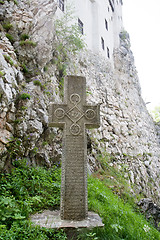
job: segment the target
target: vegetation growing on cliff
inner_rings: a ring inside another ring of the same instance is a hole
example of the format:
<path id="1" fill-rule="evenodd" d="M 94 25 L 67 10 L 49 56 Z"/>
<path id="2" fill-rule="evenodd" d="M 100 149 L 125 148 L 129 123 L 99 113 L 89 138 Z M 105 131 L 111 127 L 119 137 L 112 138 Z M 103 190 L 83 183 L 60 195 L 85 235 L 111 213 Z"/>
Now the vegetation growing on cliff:
<path id="1" fill-rule="evenodd" d="M 152 116 L 155 122 L 159 122 L 160 120 L 160 106 L 156 106 L 155 108 L 151 113 Z"/>
<path id="2" fill-rule="evenodd" d="M 85 47 L 85 42 L 84 44 L 83 36 L 80 31 L 78 24 L 75 20 L 73 14 L 72 8 L 71 7 L 67 7 L 66 13 L 61 18 L 56 20 L 55 22 L 55 26 L 56 36 L 55 43 L 54 62 L 57 66 L 58 74 L 57 76 L 59 80 L 59 87 L 62 94 L 63 88 L 64 78 L 67 74 L 66 72 L 67 66 L 71 59 L 73 55 L 74 55 Z"/>

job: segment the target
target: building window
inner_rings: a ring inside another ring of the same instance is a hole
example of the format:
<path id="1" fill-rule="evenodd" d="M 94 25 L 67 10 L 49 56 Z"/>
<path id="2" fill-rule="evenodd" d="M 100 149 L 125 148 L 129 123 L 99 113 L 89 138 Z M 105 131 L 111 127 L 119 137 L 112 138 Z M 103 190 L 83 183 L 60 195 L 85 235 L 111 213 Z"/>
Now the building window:
<path id="1" fill-rule="evenodd" d="M 108 23 L 106 19 L 105 20 L 105 25 L 107 32 L 108 30 Z"/>
<path id="2" fill-rule="evenodd" d="M 82 35 L 84 33 L 83 26 L 84 26 L 82 21 L 78 18 L 78 26 L 81 33 Z"/>
<path id="3" fill-rule="evenodd" d="M 101 36 L 101 41 L 102 49 L 104 50 L 105 49 L 104 44 L 104 40 Z"/>
<path id="4" fill-rule="evenodd" d="M 60 9 L 64 12 L 64 0 L 58 0 L 58 5 Z"/>
<path id="5" fill-rule="evenodd" d="M 113 0 L 109 0 L 109 3 L 112 10 L 113 13 L 114 11 L 114 1 Z"/>
<path id="6" fill-rule="evenodd" d="M 110 58 L 110 51 L 108 47 L 107 48 L 107 57 Z"/>

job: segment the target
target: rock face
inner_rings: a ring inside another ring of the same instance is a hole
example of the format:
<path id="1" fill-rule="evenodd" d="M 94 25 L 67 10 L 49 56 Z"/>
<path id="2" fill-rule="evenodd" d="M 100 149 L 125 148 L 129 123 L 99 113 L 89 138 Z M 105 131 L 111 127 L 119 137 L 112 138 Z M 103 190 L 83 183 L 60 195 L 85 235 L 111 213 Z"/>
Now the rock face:
<path id="1" fill-rule="evenodd" d="M 17 5 L 12 1 L 5 1 L 1 4 L 0 13 L 1 24 L 0 27 L 0 160 L 1 168 L 8 170 L 15 161 L 21 161 L 22 158 L 26 158 L 29 164 L 38 164 L 50 166 L 54 163 L 59 164 L 61 157 L 61 131 L 54 128 L 48 129 L 48 106 L 51 101 L 61 102 L 60 80 L 57 76 L 59 70 L 54 55 L 56 42 L 54 26 L 54 16 L 57 7 L 55 1 L 51 0 L 44 1 L 40 0 L 32 1 L 22 0 L 24 1 L 18 1 Z M 101 103 L 101 127 L 97 130 L 92 130 L 88 131 L 88 167 L 91 172 L 100 167 L 100 163 L 96 159 L 98 154 L 106 152 L 112 155 L 112 160 L 111 164 L 119 169 L 124 168 L 126 177 L 130 184 L 135 184 L 137 193 L 143 193 L 146 197 L 151 199 L 158 203 L 160 198 L 160 149 L 159 140 L 155 128 L 154 123 L 148 112 L 141 96 L 141 91 L 132 53 L 130 49 L 129 35 L 125 32 L 120 34 L 121 45 L 119 49 L 115 49 L 114 56 L 114 68 L 112 68 L 109 62 L 101 56 L 85 50 L 76 56 L 71 56 L 72 61 L 65 63 L 67 67 L 67 74 L 74 74 L 87 77 L 87 101 L 91 103 Z"/>
<path id="2" fill-rule="evenodd" d="M 155 204 L 153 203 L 151 199 L 145 198 L 147 199 L 142 199 L 138 204 L 142 210 L 142 211 L 146 216 L 147 219 L 153 221 L 156 228 L 160 231 L 160 207 L 159 207 Z"/>

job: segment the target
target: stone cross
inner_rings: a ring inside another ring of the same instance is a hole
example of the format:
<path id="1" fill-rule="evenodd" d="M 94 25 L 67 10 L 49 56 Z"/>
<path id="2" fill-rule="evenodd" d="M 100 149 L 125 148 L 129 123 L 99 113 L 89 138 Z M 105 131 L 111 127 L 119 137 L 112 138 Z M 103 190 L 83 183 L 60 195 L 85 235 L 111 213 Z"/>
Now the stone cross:
<path id="1" fill-rule="evenodd" d="M 90 105 L 86 104 L 86 79 L 83 77 L 71 76 L 65 77 L 64 88 L 64 103 L 61 104 L 51 103 L 49 107 L 49 127 L 62 127 L 63 129 L 62 160 L 62 166 L 61 189 L 61 219 L 66 220 L 80 220 L 85 219 L 88 215 L 88 209 L 87 186 L 87 143 L 86 132 L 85 128 L 98 128 L 100 123 L 100 115 L 99 113 L 100 109 L 100 105 Z"/>

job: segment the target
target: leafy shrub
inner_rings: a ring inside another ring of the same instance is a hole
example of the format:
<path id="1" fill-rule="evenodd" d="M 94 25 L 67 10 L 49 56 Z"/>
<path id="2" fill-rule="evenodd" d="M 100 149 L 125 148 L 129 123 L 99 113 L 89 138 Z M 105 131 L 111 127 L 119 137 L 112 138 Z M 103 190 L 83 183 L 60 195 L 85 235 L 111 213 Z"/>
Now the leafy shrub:
<path id="1" fill-rule="evenodd" d="M 156 106 L 154 109 L 154 111 L 153 109 L 150 113 L 153 118 L 155 122 L 160 122 L 160 106 Z"/>
<path id="2" fill-rule="evenodd" d="M 0 199 L 0 206 L 1 206 L 0 210 L 0 214 L 1 224 L 5 224 L 7 222 L 10 227 L 11 225 L 12 224 L 14 220 L 18 220 L 26 218 L 25 217 L 21 215 L 21 212 L 14 198 L 12 197 L 7 197 L 1 196 Z"/>
<path id="3" fill-rule="evenodd" d="M 35 80 L 33 81 L 34 85 L 42 87 L 42 82 L 41 84 L 40 80 Z"/>
<path id="4" fill-rule="evenodd" d="M 18 1 L 17 0 L 13 0 L 14 4 L 18 5 Z"/>
<path id="5" fill-rule="evenodd" d="M 63 96 L 63 92 L 64 78 L 66 75 L 66 71 L 68 63 L 69 62 L 71 57 L 76 54 L 85 47 L 85 42 L 84 44 L 83 36 L 80 31 L 79 28 L 77 21 L 75 19 L 75 24 L 73 24 L 73 12 L 70 7 L 67 7 L 66 13 L 64 14 L 62 18 L 56 20 L 55 23 L 56 36 L 55 47 L 54 59 L 53 61 L 56 65 L 59 73 L 57 77 L 58 77 L 59 81 L 59 88 L 61 92 L 60 92 L 62 97 Z"/>
<path id="6" fill-rule="evenodd" d="M 0 228 L 0 240 L 55 240 L 63 240 L 67 239 L 65 234 L 63 231 L 63 230 L 50 229 L 40 228 L 39 226 L 35 226 L 33 225 L 28 221 L 21 221 L 17 222 L 14 222 L 9 230 L 3 225 Z"/>
<path id="7" fill-rule="evenodd" d="M 22 70 L 25 74 L 29 74 L 30 72 L 30 71 L 24 63 L 20 66 L 22 66 Z"/>
<path id="8" fill-rule="evenodd" d="M 57 39 L 58 39 L 57 44 L 57 48 L 56 50 L 60 53 L 61 57 L 63 53 L 63 57 L 68 59 L 69 55 L 70 57 L 70 53 L 73 54 L 74 54 L 79 51 L 85 47 L 85 42 L 84 44 L 83 36 L 81 33 L 79 29 L 78 23 L 72 24 L 73 20 L 73 11 L 68 7 L 66 12 L 61 19 L 57 19 L 55 23 L 55 27 Z"/>
<path id="9" fill-rule="evenodd" d="M 21 211 L 22 215 L 28 217 L 29 213 L 33 212 L 49 207 L 53 207 L 58 205 L 60 200 L 60 170 L 55 167 L 53 169 L 47 170 L 44 168 L 36 167 L 38 168 L 30 167 L 27 159 L 23 159 L 17 158 L 19 159 L 15 159 L 14 164 L 15 168 L 11 172 L 10 174 L 1 174 L 1 188 L 0 193 L 3 197 L 7 197 L 14 196 L 14 198 L 18 207 Z"/>
<path id="10" fill-rule="evenodd" d="M 1 207 L 0 212 L 0 240 L 4 239 L 11 240 L 20 240 L 24 239 L 37 240 L 61 239 L 63 240 L 67 238 L 63 231 L 59 230 L 41 228 L 37 226 L 33 226 L 27 219 L 31 213 L 47 208 L 56 208 L 60 201 L 60 169 L 54 167 L 48 170 L 44 168 L 38 167 L 29 167 L 28 160 L 19 158 L 14 161 L 14 167 L 11 171 L 11 173 L 0 173 L 0 186 L 1 184 L 0 193 L 0 203 Z"/>
<path id="11" fill-rule="evenodd" d="M 29 98 L 29 101 L 31 97 L 29 93 L 23 93 L 19 95 L 19 99 L 26 100 L 28 100 Z"/>

